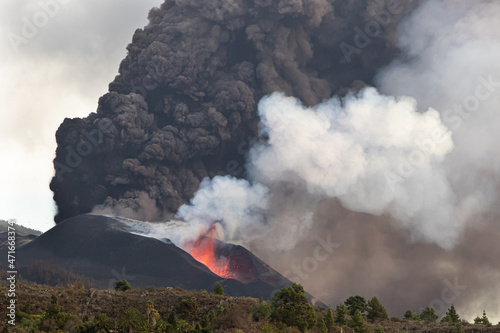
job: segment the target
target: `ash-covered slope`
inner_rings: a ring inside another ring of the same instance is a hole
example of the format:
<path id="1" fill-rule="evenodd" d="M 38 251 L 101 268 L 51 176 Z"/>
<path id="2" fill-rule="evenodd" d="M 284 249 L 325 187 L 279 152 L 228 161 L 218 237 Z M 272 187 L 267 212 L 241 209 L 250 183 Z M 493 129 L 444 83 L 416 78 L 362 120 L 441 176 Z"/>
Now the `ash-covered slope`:
<path id="1" fill-rule="evenodd" d="M 167 240 L 161 241 L 157 239 L 131 233 L 125 224 L 114 218 L 87 214 L 68 219 L 40 236 L 26 245 L 18 249 L 18 269 L 23 277 L 36 282 L 50 283 L 46 277 L 57 272 L 68 272 L 68 279 L 82 278 L 99 288 L 112 288 L 117 280 L 126 279 L 135 287 L 145 288 L 151 286 L 164 287 L 169 286 L 173 287 L 178 286 L 190 290 L 211 289 L 219 281 L 222 285 L 228 295 L 269 298 L 274 290 L 291 284 L 292 283 L 243 248 L 223 243 L 225 255 L 236 257 L 240 256 L 241 261 L 247 263 L 254 273 L 252 279 L 243 283 L 233 279 L 224 279 L 211 272 L 206 266 L 198 262 L 189 254 Z M 60 273 L 52 283 L 65 282 Z M 39 270 L 45 264 L 47 271 Z"/>
<path id="2" fill-rule="evenodd" d="M 298 97 L 307 105 L 313 105 L 335 94 L 342 94 L 351 88 L 357 89 L 370 82 L 376 70 L 391 61 L 397 53 L 396 28 L 401 19 L 415 7 L 418 1 L 368 0 L 337 1 L 333 0 L 252 0 L 239 1 L 225 0 L 166 0 L 160 7 L 150 10 L 148 26 L 136 31 L 126 57 L 121 63 L 118 76 L 110 85 L 110 91 L 101 98 L 96 112 L 83 119 L 65 119 L 56 134 L 58 146 L 54 163 L 56 175 L 50 183 L 58 209 L 57 222 L 92 210 L 94 206 L 105 203 L 109 208 L 117 205 L 141 212 L 150 220 L 166 212 L 173 212 L 192 197 L 203 178 L 223 174 L 244 177 L 244 156 L 249 143 L 257 134 L 256 105 L 262 96 L 277 91 Z M 144 209 L 149 198 L 160 209 L 156 212 Z"/>

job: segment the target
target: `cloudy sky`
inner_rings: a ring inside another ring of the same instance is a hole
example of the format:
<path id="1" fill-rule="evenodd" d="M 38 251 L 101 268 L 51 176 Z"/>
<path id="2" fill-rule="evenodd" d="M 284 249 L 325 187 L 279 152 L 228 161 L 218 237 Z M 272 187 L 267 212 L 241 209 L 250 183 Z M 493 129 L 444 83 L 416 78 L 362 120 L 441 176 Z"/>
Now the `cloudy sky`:
<path id="1" fill-rule="evenodd" d="M 65 117 L 83 117 L 96 110 L 98 98 L 107 91 L 107 86 L 118 72 L 119 62 L 126 56 L 126 46 L 131 41 L 134 30 L 147 24 L 147 15 L 150 8 L 161 5 L 161 0 L 122 1 L 114 0 L 101 1 L 95 0 L 79 1 L 71 0 L 3 0 L 0 4 L 0 153 L 1 168 L 0 177 L 0 219 L 16 219 L 20 224 L 44 231 L 52 227 L 55 207 L 49 185 L 53 172 L 52 160 L 56 149 L 55 132 Z"/>

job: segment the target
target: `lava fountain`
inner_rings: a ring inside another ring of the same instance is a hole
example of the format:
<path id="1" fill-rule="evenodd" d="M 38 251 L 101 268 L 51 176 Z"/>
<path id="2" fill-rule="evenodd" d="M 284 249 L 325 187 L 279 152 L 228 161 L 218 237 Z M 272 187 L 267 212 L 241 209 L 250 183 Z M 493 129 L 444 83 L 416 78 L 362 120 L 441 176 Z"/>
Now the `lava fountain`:
<path id="1" fill-rule="evenodd" d="M 215 225 L 212 225 L 206 233 L 200 235 L 197 240 L 190 243 L 183 248 L 195 259 L 209 268 L 214 273 L 223 278 L 228 278 L 235 279 L 243 283 L 248 283 L 255 282 L 259 278 L 255 275 L 256 271 L 253 262 L 246 252 L 248 251 L 239 246 L 219 241 Z"/>
<path id="2" fill-rule="evenodd" d="M 194 242 L 188 246 L 189 252 L 196 260 L 202 263 L 210 269 L 214 273 L 224 278 L 236 278 L 236 274 L 230 265 L 230 260 L 223 256 L 217 256 L 214 241 L 214 236 L 216 236 L 216 231 L 213 224 L 206 233 L 202 235 Z"/>

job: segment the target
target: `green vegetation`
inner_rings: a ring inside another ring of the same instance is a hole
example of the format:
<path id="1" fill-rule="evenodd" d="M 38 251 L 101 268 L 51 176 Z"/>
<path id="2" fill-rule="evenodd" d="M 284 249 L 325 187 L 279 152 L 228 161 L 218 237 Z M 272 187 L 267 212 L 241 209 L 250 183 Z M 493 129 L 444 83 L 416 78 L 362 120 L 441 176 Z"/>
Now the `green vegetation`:
<path id="1" fill-rule="evenodd" d="M 122 291 L 131 290 L 132 288 L 130 284 L 127 280 L 122 280 L 115 283 L 115 290 L 118 291 Z"/>
<path id="2" fill-rule="evenodd" d="M 316 323 L 316 315 L 314 307 L 309 304 L 302 286 L 298 284 L 293 284 L 292 286 L 279 290 L 274 296 L 271 303 L 272 312 L 270 317 L 275 320 L 282 322 L 288 326 L 293 326 L 298 328 L 303 332 L 307 329 L 312 328 Z"/>
<path id="3" fill-rule="evenodd" d="M 477 324 L 489 326 L 491 326 L 491 324 L 486 314 L 485 310 L 483 310 L 483 316 L 481 317 L 477 317 L 474 319 L 474 323 Z"/>
<path id="4" fill-rule="evenodd" d="M 348 311 L 347 307 L 341 304 L 336 307 L 336 315 L 334 321 L 338 326 L 342 326 L 347 324 L 347 321 L 345 316 L 347 315 Z"/>
<path id="5" fill-rule="evenodd" d="M 367 318 L 372 322 L 378 321 L 385 320 L 389 319 L 388 315 L 385 309 L 375 296 L 368 302 L 367 307 Z"/>
<path id="6" fill-rule="evenodd" d="M 362 297 L 358 295 L 354 296 L 352 296 L 347 299 L 344 303 L 347 307 L 349 311 L 349 313 L 352 317 L 354 315 L 356 311 L 358 311 L 362 314 L 366 311 L 367 307 L 367 305 L 366 300 Z"/>
<path id="7" fill-rule="evenodd" d="M 224 290 L 221 284 L 219 283 L 218 283 L 214 286 L 213 293 L 213 294 L 220 295 L 224 295 Z"/>
<path id="8" fill-rule="evenodd" d="M 456 323 L 460 321 L 460 318 L 455 309 L 453 303 L 450 308 L 447 312 L 445 316 L 441 319 L 441 322 L 454 323 Z"/>
<path id="9" fill-rule="evenodd" d="M 433 322 L 435 322 L 438 318 L 438 317 L 435 312 L 435 309 L 431 307 L 425 307 L 421 312 L 419 316 L 421 320 L 422 320 L 428 323 Z"/>
<path id="10" fill-rule="evenodd" d="M 452 333 L 497 332 L 500 327 L 493 327 L 484 310 L 482 317 L 477 317 L 474 325 L 462 321 L 454 306 L 450 306 L 442 322 L 436 323 L 436 311 L 428 306 L 418 314 L 412 311 L 406 311 L 403 321 L 396 317 L 387 318 L 387 313 L 381 303 L 375 297 L 366 302 L 365 315 L 358 309 L 350 316 L 348 306 L 341 304 L 334 310 L 315 306 L 308 303 L 303 287 L 297 284 L 277 291 L 271 300 L 259 300 L 247 297 L 235 297 L 204 292 L 186 291 L 179 288 L 149 288 L 145 290 L 132 289 L 126 292 L 109 290 L 87 289 L 80 283 L 54 287 L 32 284 L 24 284 L 21 279 L 17 287 L 16 327 L 6 326 L 6 319 L 0 318 L 0 326 L 7 332 L 80 332 L 84 333 L 99 332 L 171 333 L 175 332 L 196 333 L 224 332 L 317 333 L 338 333 L 342 332 L 367 333 L 400 332 L 445 332 Z M 344 303 L 362 305 L 362 298 L 354 296 Z M 6 286 L 0 284 L 0 292 L 6 293 Z M 6 307 L 8 299 L 4 298 L 1 306 Z"/>
<path id="11" fill-rule="evenodd" d="M 269 303 L 269 302 L 264 301 L 260 298 L 258 306 L 252 311 L 252 316 L 255 321 L 264 321 L 271 317 L 272 311 L 271 307 Z"/>
<path id="12" fill-rule="evenodd" d="M 327 330 L 331 330 L 333 327 L 335 322 L 334 319 L 332 311 L 329 307 L 328 310 L 326 314 L 324 315 L 322 319 L 324 323 Z"/>
<path id="13" fill-rule="evenodd" d="M 348 325 L 357 333 L 363 333 L 367 331 L 367 327 L 366 323 L 365 323 L 360 311 L 357 309 L 351 318 Z"/>

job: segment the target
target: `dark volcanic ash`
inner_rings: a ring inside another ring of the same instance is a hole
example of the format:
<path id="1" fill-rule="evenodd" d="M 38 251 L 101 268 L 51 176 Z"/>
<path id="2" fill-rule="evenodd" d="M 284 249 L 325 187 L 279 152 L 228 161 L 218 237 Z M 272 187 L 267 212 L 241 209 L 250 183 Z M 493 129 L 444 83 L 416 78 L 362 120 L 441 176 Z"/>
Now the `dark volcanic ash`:
<path id="1" fill-rule="evenodd" d="M 136 31 L 127 56 L 121 63 L 118 76 L 110 85 L 110 91 L 101 98 L 96 112 L 83 119 L 66 119 L 56 134 L 58 146 L 54 162 L 56 174 L 50 185 L 59 211 L 55 222 L 92 210 L 96 205 L 121 209 L 136 217 L 157 219 L 167 212 L 173 212 L 192 197 L 203 178 L 230 173 L 242 177 L 242 170 L 233 165 L 244 165 L 244 156 L 237 151 L 240 144 L 257 135 L 257 103 L 263 95 L 278 91 L 297 97 L 308 106 L 314 105 L 336 94 L 343 94 L 350 88 L 357 89 L 372 82 L 376 69 L 390 62 L 396 53 L 396 28 L 401 19 L 416 5 L 417 1 L 337 1 L 329 0 L 301 1 L 268 0 L 244 1 L 215 0 L 207 1 L 164 1 L 161 7 L 152 9 L 149 15 L 150 25 Z M 355 39 L 360 29 L 369 29 L 372 22 L 380 22 L 374 38 L 361 41 Z M 366 48 L 353 50 L 356 45 Z"/>

